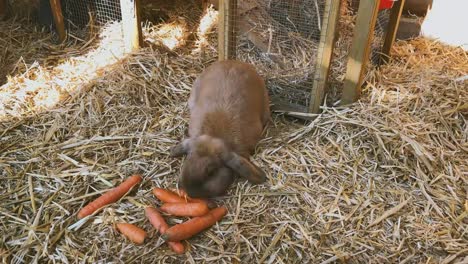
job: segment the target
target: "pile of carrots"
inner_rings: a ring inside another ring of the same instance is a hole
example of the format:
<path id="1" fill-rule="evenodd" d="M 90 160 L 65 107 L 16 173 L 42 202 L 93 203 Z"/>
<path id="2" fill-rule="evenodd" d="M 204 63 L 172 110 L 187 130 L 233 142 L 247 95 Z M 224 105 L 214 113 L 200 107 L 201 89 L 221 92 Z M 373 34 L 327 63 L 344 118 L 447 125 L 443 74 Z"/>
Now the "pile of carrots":
<path id="1" fill-rule="evenodd" d="M 153 188 L 153 194 L 163 203 L 159 210 L 148 205 L 145 209 L 145 214 L 149 221 L 176 254 L 183 254 L 185 251 L 185 247 L 182 241 L 186 240 L 212 226 L 223 218 L 227 213 L 227 209 L 225 206 L 217 207 L 205 200 L 201 199 L 190 198 L 183 190 L 176 190 L 172 191 L 159 188 Z M 117 202 L 119 199 L 129 192 L 138 184 L 142 181 L 141 175 L 133 175 L 127 179 L 118 186 L 105 193 L 81 209 L 78 213 L 78 219 L 91 215 L 101 208 L 109 204 Z M 137 244 L 143 244 L 147 236 L 147 232 L 135 225 L 128 223 L 117 223 L 116 226 L 119 231 L 130 240 Z M 167 224 L 160 211 L 169 215 L 187 217 L 193 217 L 187 221 L 171 227 Z"/>

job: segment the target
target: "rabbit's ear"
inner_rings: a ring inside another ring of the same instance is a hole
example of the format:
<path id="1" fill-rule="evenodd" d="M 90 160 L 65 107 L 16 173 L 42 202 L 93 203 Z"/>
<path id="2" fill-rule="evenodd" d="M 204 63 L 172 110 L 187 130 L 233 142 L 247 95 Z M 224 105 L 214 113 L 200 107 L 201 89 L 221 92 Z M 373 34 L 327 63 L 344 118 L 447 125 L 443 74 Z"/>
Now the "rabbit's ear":
<path id="1" fill-rule="evenodd" d="M 179 157 L 185 155 L 189 152 L 190 148 L 191 139 L 184 139 L 184 140 L 172 148 L 170 152 L 170 156 L 173 157 Z"/>
<path id="2" fill-rule="evenodd" d="M 246 178 L 249 182 L 258 184 L 266 181 L 266 173 L 253 163 L 247 159 L 233 152 L 226 152 L 228 153 L 223 153 L 222 158 L 226 166 L 230 168 L 241 176 Z"/>

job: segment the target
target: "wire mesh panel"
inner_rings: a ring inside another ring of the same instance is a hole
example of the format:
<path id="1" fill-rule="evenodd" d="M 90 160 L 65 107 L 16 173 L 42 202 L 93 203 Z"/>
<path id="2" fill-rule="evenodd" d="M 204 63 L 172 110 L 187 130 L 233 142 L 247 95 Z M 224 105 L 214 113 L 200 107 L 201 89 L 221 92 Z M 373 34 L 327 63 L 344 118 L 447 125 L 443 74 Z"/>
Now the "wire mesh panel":
<path id="1" fill-rule="evenodd" d="M 372 72 L 368 70 L 369 64 L 380 65 L 388 61 L 393 43 L 396 35 L 404 1 L 380 0 L 371 0 L 361 1 L 351 0 L 348 2 L 354 11 L 352 26 L 353 36 L 351 47 L 349 48 L 346 71 L 344 78 L 342 93 L 340 103 L 343 104 L 350 104 L 356 102 L 361 97 L 363 85 Z"/>
<path id="2" fill-rule="evenodd" d="M 81 28 L 90 22 L 98 24 L 104 24 L 111 21 L 120 21 L 121 17 L 120 0 L 64 0 L 65 7 L 64 14 L 65 18 L 71 27 Z"/>
<path id="3" fill-rule="evenodd" d="M 235 1 L 229 0 L 228 12 L 221 11 L 221 15 L 232 17 L 234 32 L 226 32 L 233 35 L 226 38 L 226 45 L 233 47 L 236 59 L 253 64 L 266 81 L 272 100 L 290 106 L 303 112 L 309 112 L 309 107 L 313 98 L 312 93 L 314 82 L 319 78 L 324 78 L 324 76 L 319 76 L 316 65 L 320 61 L 323 47 L 321 43 L 327 30 L 326 24 L 329 18 L 330 6 L 331 1 L 327 0 L 239 0 Z M 229 30 L 229 25 L 222 25 L 225 30 Z"/>
<path id="4" fill-rule="evenodd" d="M 100 26 L 113 21 L 119 21 L 122 19 L 120 3 L 120 0 L 62 0 L 62 7 L 65 21 L 69 31 L 75 33 L 81 32 L 87 25 Z"/>
<path id="5" fill-rule="evenodd" d="M 378 64 L 380 60 L 382 52 L 382 49 L 384 42 L 388 26 L 391 10 L 392 9 L 384 9 L 379 11 L 375 27 L 374 32 L 372 43 L 370 58 L 371 63 Z M 353 11 L 357 12 L 357 7 L 359 6 L 360 0 L 347 0 L 351 2 L 349 6 L 353 9 Z"/>
<path id="6" fill-rule="evenodd" d="M 120 0 L 61 0 L 60 2 L 66 28 L 70 32 L 76 35 L 81 35 L 84 31 L 88 25 L 101 26 L 109 22 L 116 21 L 120 21 L 122 17 Z M 50 0 L 8 0 L 8 4 L 14 14 L 23 17 L 31 17 L 36 18 L 37 22 L 43 26 L 54 28 L 54 24 L 53 15 L 51 9 Z"/>
<path id="7" fill-rule="evenodd" d="M 372 48 L 370 58 L 372 63 L 375 64 L 379 64 L 382 53 L 382 50 L 388 26 L 391 10 L 389 9 L 385 9 L 380 11 L 379 11 L 374 31 L 374 38 L 372 44 Z"/>

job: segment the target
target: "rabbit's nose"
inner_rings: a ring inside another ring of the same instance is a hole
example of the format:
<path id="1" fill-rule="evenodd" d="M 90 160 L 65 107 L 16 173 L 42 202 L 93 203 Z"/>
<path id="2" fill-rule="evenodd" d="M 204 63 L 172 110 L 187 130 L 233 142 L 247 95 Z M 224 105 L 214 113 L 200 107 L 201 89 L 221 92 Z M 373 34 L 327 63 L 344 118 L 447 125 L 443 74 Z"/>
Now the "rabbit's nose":
<path id="1" fill-rule="evenodd" d="M 194 198 L 205 198 L 207 197 L 207 193 L 201 188 L 196 187 L 192 186 L 186 186 L 189 188 L 185 188 L 185 192 L 186 191 L 188 196 Z"/>

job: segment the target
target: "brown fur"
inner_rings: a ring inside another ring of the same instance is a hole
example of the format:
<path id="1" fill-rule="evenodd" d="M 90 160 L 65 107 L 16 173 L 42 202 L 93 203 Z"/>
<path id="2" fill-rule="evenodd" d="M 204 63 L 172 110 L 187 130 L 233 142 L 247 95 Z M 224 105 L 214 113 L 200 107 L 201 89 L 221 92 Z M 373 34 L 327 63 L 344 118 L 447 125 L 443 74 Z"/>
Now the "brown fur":
<path id="1" fill-rule="evenodd" d="M 189 127 L 189 139 L 174 148 L 173 155 L 189 154 L 182 169 L 181 183 L 190 195 L 201 197 L 215 196 L 224 193 L 237 174 L 245 176 L 252 182 L 264 182 L 264 173 L 247 159 L 254 153 L 256 145 L 261 138 L 264 130 L 270 120 L 269 98 L 264 81 L 257 73 L 254 67 L 246 63 L 230 61 L 215 62 L 210 66 L 198 77 L 194 83 L 189 101 L 190 118 Z"/>

